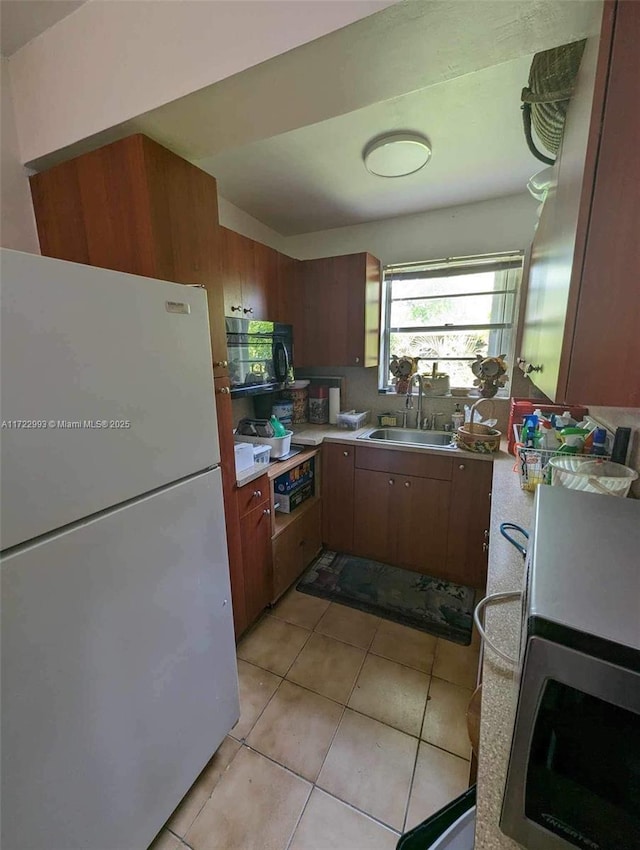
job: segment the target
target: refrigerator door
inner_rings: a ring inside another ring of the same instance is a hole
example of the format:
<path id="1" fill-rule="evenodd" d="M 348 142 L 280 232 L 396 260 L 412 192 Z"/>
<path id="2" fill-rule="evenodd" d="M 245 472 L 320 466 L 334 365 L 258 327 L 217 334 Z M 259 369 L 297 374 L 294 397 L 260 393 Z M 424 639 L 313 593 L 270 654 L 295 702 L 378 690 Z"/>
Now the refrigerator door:
<path id="1" fill-rule="evenodd" d="M 6 850 L 140 850 L 147 847 L 238 718 L 239 704 L 220 469 L 196 476 L 12 553 L 2 560 L 2 847 Z"/>
<path id="2" fill-rule="evenodd" d="M 2 291 L 1 361 L 2 417 L 2 549 L 8 548 L 219 463 L 219 455 L 206 292 L 200 289 L 3 249 L 1 253 Z"/>

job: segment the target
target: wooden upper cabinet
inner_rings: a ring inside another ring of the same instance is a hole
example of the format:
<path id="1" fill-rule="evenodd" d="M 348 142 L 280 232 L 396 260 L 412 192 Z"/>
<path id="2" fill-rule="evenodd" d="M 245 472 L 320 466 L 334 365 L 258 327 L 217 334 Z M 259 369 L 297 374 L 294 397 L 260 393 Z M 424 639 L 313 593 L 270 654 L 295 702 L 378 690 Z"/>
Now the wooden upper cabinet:
<path id="1" fill-rule="evenodd" d="M 30 178 L 41 251 L 46 256 L 187 284 L 201 284 L 207 289 L 215 376 L 225 376 L 226 344 L 223 315 L 223 297 L 219 279 L 217 187 L 213 177 L 141 134 L 136 134 L 65 162 Z"/>
<path id="2" fill-rule="evenodd" d="M 600 39 L 588 40 L 567 118 L 563 142 L 556 168 L 556 182 L 546 199 L 531 251 L 523 337 L 520 353 L 534 383 L 553 400 L 607 406 L 640 406 L 640 381 L 635 379 L 640 359 L 640 290 L 633 275 L 640 266 L 640 194 L 637 187 L 640 183 L 640 116 L 637 109 L 630 108 L 640 80 L 640 4 L 629 0 L 605 3 Z"/>
<path id="3" fill-rule="evenodd" d="M 221 276 L 224 294 L 224 314 L 229 317 L 263 320 L 281 320 L 276 315 L 279 298 L 278 288 L 279 258 L 278 252 L 268 246 L 254 241 L 234 231 L 220 227 L 221 253 Z"/>
<path id="4" fill-rule="evenodd" d="M 296 283 L 292 286 L 292 304 L 294 328 L 295 360 L 297 366 L 374 366 L 378 364 L 379 350 L 381 273 L 379 260 L 365 253 L 298 262 Z"/>

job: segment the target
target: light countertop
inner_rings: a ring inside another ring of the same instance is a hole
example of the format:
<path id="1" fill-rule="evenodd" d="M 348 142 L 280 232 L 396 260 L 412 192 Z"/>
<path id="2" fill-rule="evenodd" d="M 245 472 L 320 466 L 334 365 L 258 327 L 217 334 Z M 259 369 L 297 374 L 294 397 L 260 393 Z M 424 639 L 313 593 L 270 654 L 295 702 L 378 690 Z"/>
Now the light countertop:
<path id="1" fill-rule="evenodd" d="M 481 721 L 477 784 L 477 804 L 475 850 L 516 850 L 521 846 L 504 835 L 499 828 L 500 811 L 509 755 L 511 737 L 515 716 L 517 693 L 513 668 L 499 659 L 489 648 L 485 648 L 483 657 Z M 519 476 L 512 470 L 516 459 L 504 451 L 495 456 L 492 492 L 492 502 L 487 594 L 522 589 L 524 578 L 524 558 L 499 532 L 500 523 L 509 520 L 529 530 L 532 516 L 534 494 L 520 489 Z M 484 624 L 493 642 L 509 655 L 517 655 L 519 645 L 521 618 L 521 601 L 516 599 L 489 605 Z"/>
<path id="2" fill-rule="evenodd" d="M 459 448 L 431 447 L 415 445 L 405 445 L 379 442 L 375 441 L 370 442 L 359 440 L 360 436 L 373 427 L 370 423 L 362 428 L 355 430 L 342 429 L 331 425 L 323 425 L 306 424 L 294 426 L 292 445 L 318 447 L 324 442 L 354 443 L 365 446 L 374 446 L 393 451 L 413 451 L 438 455 L 448 454 L 457 456 L 465 455 L 471 458 L 491 462 L 505 453 L 482 454 L 469 452 Z M 280 465 L 279 461 L 275 460 L 266 465 L 258 465 L 244 471 L 237 478 L 237 486 L 240 487 L 253 481 L 265 473 L 272 474 L 272 470 Z"/>

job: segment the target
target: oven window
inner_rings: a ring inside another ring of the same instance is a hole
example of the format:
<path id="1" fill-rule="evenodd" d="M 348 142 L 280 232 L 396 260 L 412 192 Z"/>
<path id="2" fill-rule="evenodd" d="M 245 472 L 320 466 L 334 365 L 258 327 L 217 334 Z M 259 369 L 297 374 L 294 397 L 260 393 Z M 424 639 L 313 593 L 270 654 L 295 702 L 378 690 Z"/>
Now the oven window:
<path id="1" fill-rule="evenodd" d="M 578 847 L 623 850 L 640 847 L 640 715 L 550 679 L 546 684 L 536 720 L 529 759 L 525 810 L 528 817 L 563 837 Z"/>

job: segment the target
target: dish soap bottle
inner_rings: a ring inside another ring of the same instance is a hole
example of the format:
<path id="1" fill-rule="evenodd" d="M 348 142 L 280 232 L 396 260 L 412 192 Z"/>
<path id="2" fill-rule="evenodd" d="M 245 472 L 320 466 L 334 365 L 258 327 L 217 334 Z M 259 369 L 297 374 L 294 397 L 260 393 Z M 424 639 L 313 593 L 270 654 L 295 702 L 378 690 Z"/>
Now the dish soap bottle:
<path id="1" fill-rule="evenodd" d="M 272 415 L 269 421 L 273 429 L 275 438 L 278 438 L 286 436 L 286 430 L 278 418 L 274 415 Z"/>
<path id="2" fill-rule="evenodd" d="M 452 425 L 454 430 L 456 430 L 464 424 L 464 415 L 460 408 L 460 404 L 456 403 L 454 412 L 452 415 Z"/>

